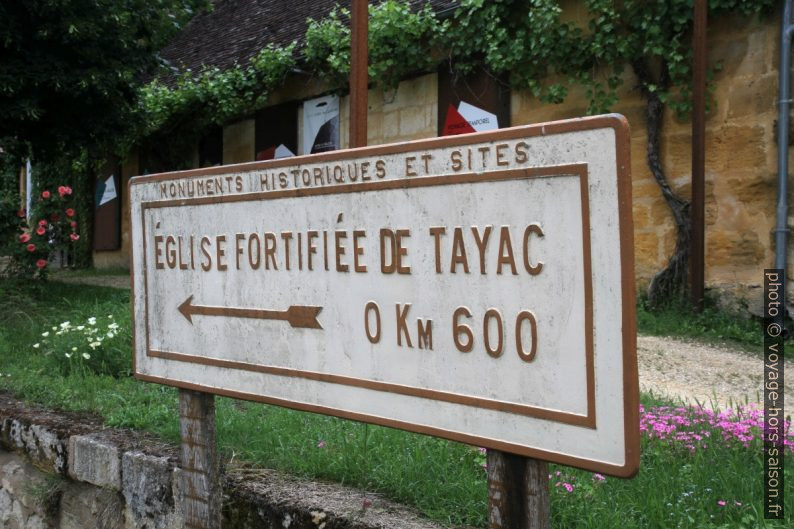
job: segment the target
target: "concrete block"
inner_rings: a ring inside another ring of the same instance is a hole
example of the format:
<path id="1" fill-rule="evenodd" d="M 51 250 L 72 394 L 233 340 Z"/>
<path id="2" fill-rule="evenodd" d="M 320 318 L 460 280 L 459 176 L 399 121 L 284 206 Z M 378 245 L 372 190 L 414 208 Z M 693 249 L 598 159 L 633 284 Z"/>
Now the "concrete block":
<path id="1" fill-rule="evenodd" d="M 98 486 L 112 489 L 117 491 L 121 489 L 121 463 L 118 447 L 109 443 L 87 436 L 71 436 L 69 443 L 69 476 L 76 480 L 87 482 Z"/>

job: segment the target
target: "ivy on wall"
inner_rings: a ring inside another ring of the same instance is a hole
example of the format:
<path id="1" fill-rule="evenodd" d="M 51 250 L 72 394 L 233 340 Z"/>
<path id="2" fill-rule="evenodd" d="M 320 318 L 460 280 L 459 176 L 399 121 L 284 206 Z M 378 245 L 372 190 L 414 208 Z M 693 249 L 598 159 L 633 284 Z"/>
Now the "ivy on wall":
<path id="1" fill-rule="evenodd" d="M 484 70 L 517 90 L 527 90 L 546 103 L 562 103 L 574 88 L 587 96 L 589 114 L 606 112 L 618 102 L 618 90 L 626 79 L 624 73 L 629 67 L 637 77 L 637 88 L 646 100 L 648 165 L 670 207 L 678 230 L 676 249 L 667 266 L 653 279 L 650 289 L 651 302 L 682 293 L 686 283 L 689 233 L 689 203 L 670 187 L 660 158 L 659 143 L 665 108 L 685 118 L 691 110 L 691 37 L 693 0 L 584 0 L 575 19 L 566 16 L 558 0 L 462 0 L 453 17 L 440 21 L 428 5 L 414 13 L 403 0 L 388 0 L 370 7 L 369 74 L 372 84 L 394 89 L 402 78 L 434 70 L 443 62 L 457 75 L 464 76 Z M 224 71 L 186 72 L 172 88 L 156 82 L 143 88 L 140 99 L 144 125 L 130 138 L 129 145 L 153 142 L 162 145 L 166 136 L 174 149 L 174 158 L 184 157 L 187 148 L 211 125 L 222 125 L 266 105 L 268 95 L 280 86 L 295 67 L 325 82 L 331 90 L 345 90 L 350 66 L 350 34 L 347 10 L 335 9 L 323 20 L 309 20 L 303 46 L 299 50 L 295 43 L 285 48 L 267 47 L 250 64 Z M 755 15 L 770 11 L 776 0 L 709 0 L 710 20 L 728 14 Z"/>

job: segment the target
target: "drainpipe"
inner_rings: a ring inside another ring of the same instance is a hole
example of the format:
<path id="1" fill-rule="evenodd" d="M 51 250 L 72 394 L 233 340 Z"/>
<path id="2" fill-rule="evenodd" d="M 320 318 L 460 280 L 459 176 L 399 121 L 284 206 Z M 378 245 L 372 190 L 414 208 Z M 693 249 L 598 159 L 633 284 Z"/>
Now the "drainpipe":
<path id="1" fill-rule="evenodd" d="M 781 31 L 781 48 L 779 74 L 779 110 L 777 135 L 778 159 L 778 192 L 776 214 L 775 245 L 775 268 L 782 271 L 784 299 L 785 308 L 785 294 L 787 259 L 788 215 L 788 207 L 787 196 L 789 128 L 791 99 L 790 89 L 791 43 L 794 26 L 791 21 L 792 11 L 792 0 L 785 0 Z"/>

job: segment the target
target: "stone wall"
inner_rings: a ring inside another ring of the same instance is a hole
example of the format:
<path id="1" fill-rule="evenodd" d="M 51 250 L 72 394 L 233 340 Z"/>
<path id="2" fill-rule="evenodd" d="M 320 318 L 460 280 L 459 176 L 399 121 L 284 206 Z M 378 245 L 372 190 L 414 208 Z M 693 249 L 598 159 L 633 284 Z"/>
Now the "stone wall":
<path id="1" fill-rule="evenodd" d="M 105 428 L 98 419 L 28 406 L 0 392 L 0 529 L 182 529 L 181 470 L 176 461 L 177 448 L 140 433 Z M 441 529 L 438 525 L 425 521 L 408 508 L 392 503 L 378 495 L 334 484 L 303 480 L 272 470 L 249 468 L 227 468 L 223 484 L 223 529 Z"/>
<path id="2" fill-rule="evenodd" d="M 766 19 L 731 16 L 708 22 L 709 65 L 723 64 L 714 79 L 716 107 L 709 112 L 706 123 L 706 221 L 705 276 L 707 288 L 748 298 L 752 305 L 760 300 L 763 268 L 773 266 L 776 193 L 776 157 L 775 124 L 777 119 L 779 34 L 780 18 L 776 15 Z M 676 232 L 672 216 L 646 164 L 647 137 L 644 101 L 636 87 L 636 79 L 628 71 L 619 95 L 620 101 L 613 110 L 627 116 L 631 127 L 632 147 L 633 208 L 635 228 L 636 277 L 639 286 L 643 288 L 666 263 L 673 250 Z M 673 189 L 687 199 L 690 195 L 691 169 L 691 124 L 689 120 L 679 121 L 672 112 L 666 112 L 661 147 L 663 165 Z M 511 100 L 513 125 L 577 117 L 586 113 L 586 101 L 582 93 L 574 91 L 563 105 L 544 105 L 527 93 L 514 93 Z M 789 276 L 794 278 L 794 256 L 789 245 Z"/>
<path id="3" fill-rule="evenodd" d="M 779 14 L 766 19 L 727 16 L 709 23 L 709 65 L 722 64 L 714 79 L 716 107 L 707 116 L 706 158 L 706 281 L 709 288 L 759 300 L 763 268 L 772 265 L 774 253 L 773 235 L 776 197 L 776 159 L 775 124 L 777 116 L 777 68 L 779 48 Z M 645 103 L 636 87 L 636 81 L 629 68 L 619 95 L 620 101 L 613 110 L 626 116 L 631 127 L 636 266 L 637 283 L 642 289 L 666 263 L 673 250 L 676 232 L 671 213 L 648 169 L 646 159 Z M 437 75 L 429 74 L 402 82 L 396 90 L 385 91 L 369 90 L 368 141 L 370 145 L 433 137 L 437 135 Z M 691 125 L 689 120 L 680 121 L 668 111 L 663 124 L 662 161 L 671 184 L 683 197 L 688 197 L 691 177 Z M 511 125 L 518 125 L 578 117 L 586 114 L 586 102 L 583 92 L 574 87 L 565 103 L 558 105 L 543 104 L 526 92 L 514 92 L 511 97 Z M 224 131 L 224 163 L 236 163 L 254 160 L 254 127 L 251 119 L 227 126 Z M 312 97 L 324 90 L 316 82 L 295 79 L 272 97 L 273 103 Z M 348 96 L 341 99 L 341 142 L 344 149 L 348 144 Z M 127 244 L 118 254 L 97 255 L 95 262 L 100 266 L 126 261 Z M 566 12 L 575 19 L 585 16 L 575 2 Z M 791 246 L 789 263 L 794 262 L 794 250 Z M 790 265 L 789 277 L 794 277 L 794 265 Z"/>

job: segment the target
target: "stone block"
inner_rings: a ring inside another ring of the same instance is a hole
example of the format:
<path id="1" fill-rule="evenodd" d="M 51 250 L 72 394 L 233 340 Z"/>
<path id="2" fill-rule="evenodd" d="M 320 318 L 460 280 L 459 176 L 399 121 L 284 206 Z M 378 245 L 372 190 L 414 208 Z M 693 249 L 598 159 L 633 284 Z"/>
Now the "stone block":
<path id="1" fill-rule="evenodd" d="M 174 501 L 172 490 L 173 467 L 169 462 L 167 458 L 151 456 L 138 452 L 126 452 L 122 457 L 122 492 L 131 518 L 136 527 L 147 527 L 153 529 L 165 529 L 168 525 L 169 517 L 173 515 Z"/>
<path id="2" fill-rule="evenodd" d="M 395 138 L 400 135 L 399 122 L 399 113 L 395 110 L 390 112 L 384 112 L 382 119 L 382 125 L 383 137 L 385 141 L 393 140 Z"/>
<path id="3" fill-rule="evenodd" d="M 727 105 L 727 115 L 729 119 L 748 118 L 757 119 L 758 115 L 766 113 L 776 113 L 777 107 L 776 102 L 777 98 L 778 82 L 777 73 L 763 76 L 748 76 L 735 79 L 731 84 L 727 97 L 728 101 L 719 101 L 718 105 Z"/>
<path id="4" fill-rule="evenodd" d="M 25 459 L 21 456 L 0 451 L 0 528 L 49 529 L 54 527 L 53 515 L 57 510 L 61 492 L 60 480 L 35 468 Z"/>
<path id="5" fill-rule="evenodd" d="M 87 436 L 72 436 L 69 441 L 69 474 L 73 479 L 116 490 L 121 490 L 121 462 L 118 447 L 110 443 Z"/>
<path id="6" fill-rule="evenodd" d="M 405 108 L 399 111 L 399 117 L 400 121 L 399 132 L 400 136 L 406 136 L 419 137 L 428 135 L 422 133 L 426 131 L 428 127 L 426 116 L 425 107 L 417 105 L 409 108 Z"/>
<path id="7" fill-rule="evenodd" d="M 67 449 L 66 440 L 58 435 L 58 433 L 41 425 L 30 425 L 15 419 L 7 418 L 2 423 L 2 429 L 0 433 L 1 444 L 11 450 L 15 450 L 25 453 L 30 459 L 34 465 L 46 471 L 51 471 L 61 474 L 65 474 L 67 469 Z"/>
<path id="8" fill-rule="evenodd" d="M 246 162 L 253 161 L 255 157 L 255 119 L 246 119 L 226 126 L 223 130 L 223 152 L 222 156 L 224 164 L 242 163 Z"/>
<path id="9" fill-rule="evenodd" d="M 120 494 L 110 490 L 81 483 L 72 483 L 64 492 L 61 502 L 61 508 L 58 528 L 63 529 L 124 529 L 124 513 L 123 504 Z"/>
<path id="10" fill-rule="evenodd" d="M 635 232 L 634 236 L 635 254 L 636 268 L 655 269 L 659 263 L 659 237 L 655 231 Z"/>

